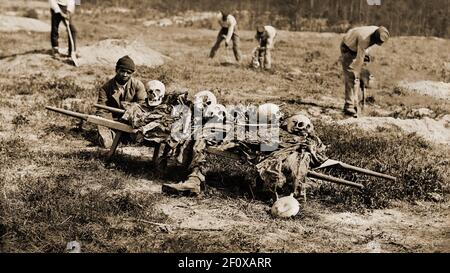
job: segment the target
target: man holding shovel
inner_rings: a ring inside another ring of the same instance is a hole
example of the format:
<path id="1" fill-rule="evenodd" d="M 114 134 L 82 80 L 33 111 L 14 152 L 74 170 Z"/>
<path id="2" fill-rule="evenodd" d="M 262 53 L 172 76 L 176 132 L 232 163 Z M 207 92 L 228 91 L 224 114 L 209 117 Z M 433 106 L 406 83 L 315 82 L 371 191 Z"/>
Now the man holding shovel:
<path id="1" fill-rule="evenodd" d="M 68 30 L 69 42 L 68 51 L 68 55 L 73 58 L 76 66 L 76 56 L 77 58 L 76 49 L 76 41 L 77 31 L 75 27 L 72 22 L 71 16 L 75 10 L 75 0 L 48 0 L 51 8 L 51 38 L 52 52 L 54 56 L 60 54 L 59 49 L 59 45 L 58 41 L 59 35 L 58 31 L 61 20 L 65 24 Z"/>
<path id="2" fill-rule="evenodd" d="M 363 26 L 350 29 L 344 36 L 340 46 L 341 54 L 341 60 L 345 85 L 345 95 L 344 114 L 357 117 L 358 113 L 358 93 L 360 89 L 360 77 L 364 62 L 370 62 L 372 58 L 368 53 L 368 49 L 375 45 L 381 46 L 384 43 L 389 39 L 389 32 L 384 26 Z"/>
<path id="3" fill-rule="evenodd" d="M 211 49 L 209 57 L 213 58 L 218 50 L 222 41 L 225 40 L 225 45 L 227 49 L 231 42 L 233 42 L 232 48 L 236 61 L 240 62 L 241 58 L 240 45 L 240 40 L 239 36 L 237 32 L 237 22 L 234 16 L 230 14 L 225 11 L 221 10 L 218 15 L 218 20 L 221 28 L 219 32 L 215 43 Z"/>

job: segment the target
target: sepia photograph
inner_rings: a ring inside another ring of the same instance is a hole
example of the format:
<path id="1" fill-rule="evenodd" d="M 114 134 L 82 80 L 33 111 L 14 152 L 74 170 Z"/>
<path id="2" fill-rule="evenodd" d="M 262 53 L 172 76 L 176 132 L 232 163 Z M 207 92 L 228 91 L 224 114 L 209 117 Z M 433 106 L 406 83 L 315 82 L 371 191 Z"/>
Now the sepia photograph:
<path id="1" fill-rule="evenodd" d="M 450 253 L 450 0 L 32 0 L 0 0 L 0 253 L 107 253 L 173 254 L 169 266 L 175 269 L 267 270 L 277 268 L 276 254 L 327 253 Z"/>

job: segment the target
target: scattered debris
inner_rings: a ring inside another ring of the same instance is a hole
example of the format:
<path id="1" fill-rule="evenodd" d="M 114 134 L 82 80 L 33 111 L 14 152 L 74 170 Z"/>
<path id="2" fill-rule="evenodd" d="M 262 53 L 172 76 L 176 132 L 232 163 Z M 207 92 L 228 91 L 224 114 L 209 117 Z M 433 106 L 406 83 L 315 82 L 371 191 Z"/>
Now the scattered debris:
<path id="1" fill-rule="evenodd" d="M 68 110 L 81 112 L 88 113 L 92 108 L 92 102 L 83 99 L 75 98 L 67 98 L 62 101 L 62 108 Z"/>
<path id="2" fill-rule="evenodd" d="M 379 243 L 375 241 L 369 241 L 371 242 L 367 243 L 366 248 L 369 252 L 370 253 L 381 253 L 382 251 L 381 252 L 381 247 Z"/>
<path id="3" fill-rule="evenodd" d="M 439 114 L 428 108 L 418 108 L 412 109 L 407 107 L 403 107 L 399 106 L 393 112 L 389 112 L 384 115 L 379 113 L 379 111 L 375 112 L 378 114 L 375 116 L 388 116 L 396 118 L 415 119 L 421 119 L 425 117 L 436 119 L 439 117 Z"/>
<path id="4" fill-rule="evenodd" d="M 311 106 L 313 107 L 308 108 L 308 110 L 307 110 L 310 115 L 314 117 L 320 117 L 322 114 L 322 108 L 318 107 Z"/>
<path id="5" fill-rule="evenodd" d="M 417 118 L 430 117 L 434 115 L 434 111 L 430 110 L 432 109 L 424 108 L 420 108 L 418 109 L 414 109 L 411 111 L 412 117 Z"/>
<path id="6" fill-rule="evenodd" d="M 430 193 L 428 194 L 431 199 L 436 202 L 442 202 L 444 200 L 443 196 L 437 193 Z"/>

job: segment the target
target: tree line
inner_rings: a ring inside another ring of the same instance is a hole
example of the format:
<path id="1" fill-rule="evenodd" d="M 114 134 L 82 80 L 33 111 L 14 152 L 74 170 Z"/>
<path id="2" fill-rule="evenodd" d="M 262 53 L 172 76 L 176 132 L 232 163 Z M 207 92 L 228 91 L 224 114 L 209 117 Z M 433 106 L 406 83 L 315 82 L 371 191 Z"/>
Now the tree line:
<path id="1" fill-rule="evenodd" d="M 408 35 L 450 37 L 450 24 L 449 20 L 450 0 L 81 0 L 81 4 L 102 5 L 109 5 L 134 9 L 153 8 L 170 15 L 189 10 L 198 11 L 212 11 L 223 9 L 236 14 L 236 17 L 243 19 L 239 21 L 240 28 L 253 29 L 258 23 L 271 24 L 280 29 L 295 31 L 325 31 L 344 32 L 350 27 L 360 25 L 385 25 L 393 35 Z M 369 6 L 369 2 L 375 4 Z M 377 1 L 381 5 L 376 5 Z"/>

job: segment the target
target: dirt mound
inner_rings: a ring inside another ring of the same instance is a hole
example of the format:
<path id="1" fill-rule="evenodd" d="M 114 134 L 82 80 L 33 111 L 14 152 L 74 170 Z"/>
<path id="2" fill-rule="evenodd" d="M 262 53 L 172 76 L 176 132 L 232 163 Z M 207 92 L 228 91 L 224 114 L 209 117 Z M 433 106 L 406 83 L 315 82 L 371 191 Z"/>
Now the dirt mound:
<path id="1" fill-rule="evenodd" d="M 389 128 L 394 127 L 399 128 L 408 133 L 415 133 L 425 139 L 435 143 L 450 145 L 450 115 L 445 115 L 441 120 L 436 120 L 426 117 L 422 119 L 397 119 L 390 117 L 366 117 L 355 119 L 347 119 L 336 122 L 339 124 L 354 124 L 365 130 L 375 130 L 378 128 Z"/>
<path id="2" fill-rule="evenodd" d="M 411 92 L 416 92 L 423 95 L 430 96 L 438 98 L 450 100 L 450 83 L 441 82 L 427 81 L 420 81 L 411 83 L 403 81 L 399 83 L 399 87 L 400 87 L 404 88 Z"/>
<path id="3" fill-rule="evenodd" d="M 23 30 L 25 31 L 44 32 L 50 32 L 51 26 L 48 24 L 39 20 L 30 18 L 13 16 L 4 15 L 0 15 L 0 32 L 15 32 Z"/>
<path id="4" fill-rule="evenodd" d="M 131 42 L 123 40 L 111 39 L 106 39 L 89 46 L 83 47 L 78 50 L 81 56 L 79 60 L 80 65 L 106 65 L 110 66 L 115 64 L 117 60 L 125 55 L 129 55 L 137 65 L 143 65 L 151 67 L 159 66 L 164 64 L 164 59 L 169 58 L 139 42 Z"/>

